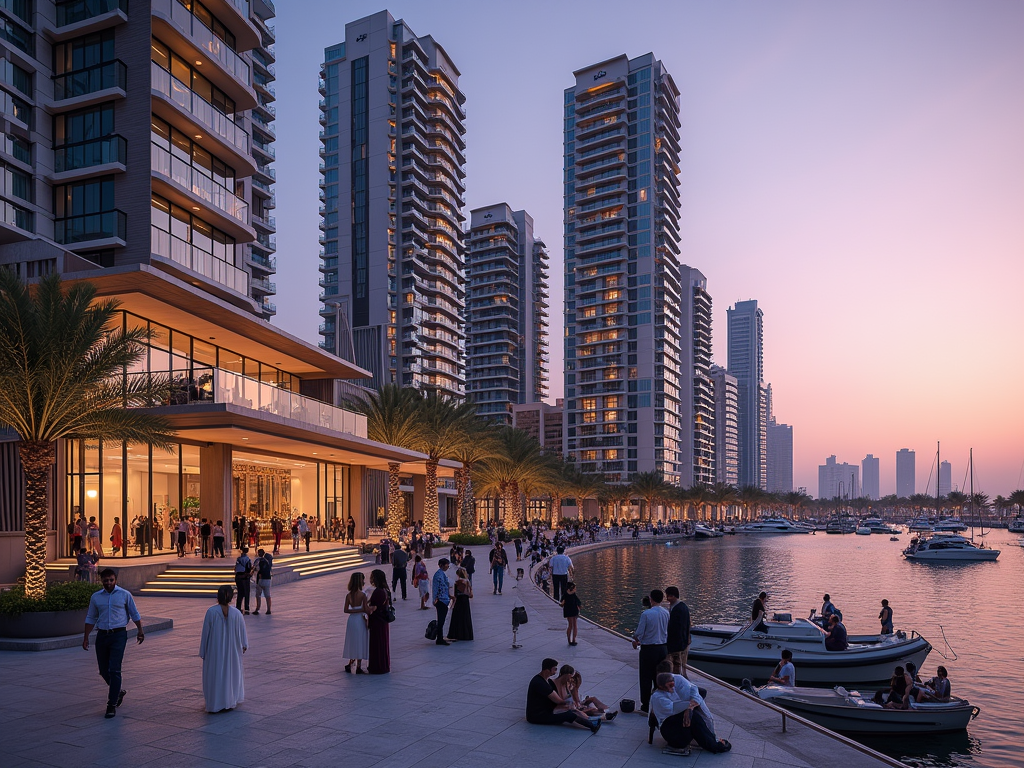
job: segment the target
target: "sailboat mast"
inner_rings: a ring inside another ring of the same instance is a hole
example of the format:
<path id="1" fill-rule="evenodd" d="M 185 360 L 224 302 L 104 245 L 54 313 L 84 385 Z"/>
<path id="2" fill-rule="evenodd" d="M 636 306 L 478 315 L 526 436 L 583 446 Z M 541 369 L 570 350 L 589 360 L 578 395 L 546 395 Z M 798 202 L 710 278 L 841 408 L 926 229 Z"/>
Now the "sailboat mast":
<path id="1" fill-rule="evenodd" d="M 969 454 L 970 478 L 970 493 L 971 515 L 972 544 L 974 541 L 974 532 L 975 512 L 974 497 L 973 474 L 973 448 L 971 448 Z"/>
<path id="2" fill-rule="evenodd" d="M 941 465 L 940 442 L 937 441 L 936 475 L 936 514 L 940 515 L 941 497 L 940 485 L 941 469 Z"/>

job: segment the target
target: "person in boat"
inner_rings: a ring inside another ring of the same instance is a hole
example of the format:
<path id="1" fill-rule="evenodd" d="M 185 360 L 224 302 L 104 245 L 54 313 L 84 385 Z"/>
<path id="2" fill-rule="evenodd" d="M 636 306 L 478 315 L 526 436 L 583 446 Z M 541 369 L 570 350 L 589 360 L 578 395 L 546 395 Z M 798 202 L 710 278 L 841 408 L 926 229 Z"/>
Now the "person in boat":
<path id="1" fill-rule="evenodd" d="M 837 615 L 833 614 L 829 619 L 828 630 L 825 635 L 825 648 L 829 651 L 845 651 L 849 647 L 847 630 Z"/>
<path id="2" fill-rule="evenodd" d="M 651 698 L 652 713 L 656 717 L 661 734 L 673 751 L 683 752 L 693 740 L 706 752 L 719 753 L 731 751 L 732 745 L 726 740 L 719 740 L 715 734 L 713 717 L 696 686 L 680 675 L 659 672 L 656 679 L 656 688 Z"/>
<path id="3" fill-rule="evenodd" d="M 820 612 L 821 614 L 823 626 L 828 626 L 830 617 L 836 613 L 835 605 L 831 602 L 830 595 L 826 593 L 823 597 L 823 604 Z"/>
<path id="4" fill-rule="evenodd" d="M 885 635 L 889 635 L 893 634 L 893 612 L 887 599 L 883 599 L 881 602 L 882 608 L 879 615 L 879 619 L 881 624 L 881 634 Z"/>
<path id="5" fill-rule="evenodd" d="M 795 687 L 796 685 L 795 667 L 792 661 L 793 656 L 792 651 L 784 648 L 781 652 L 781 659 L 767 682 L 786 686 Z"/>
<path id="6" fill-rule="evenodd" d="M 767 592 L 761 591 L 752 606 L 751 615 L 751 621 L 758 621 L 758 624 L 754 627 L 754 631 L 763 632 L 767 632 L 767 627 L 765 623 L 767 596 Z"/>
<path id="7" fill-rule="evenodd" d="M 890 689 L 885 704 L 886 708 L 896 708 L 901 707 L 907 692 L 912 685 L 912 681 L 907 676 L 903 666 L 896 666 L 892 677 L 890 681 Z"/>
<path id="8" fill-rule="evenodd" d="M 919 703 L 928 701 L 945 703 L 950 701 L 951 685 L 948 679 L 948 672 L 944 666 L 939 666 L 935 677 L 924 683 L 912 686 L 907 692 L 905 702 L 908 706 L 911 700 Z"/>

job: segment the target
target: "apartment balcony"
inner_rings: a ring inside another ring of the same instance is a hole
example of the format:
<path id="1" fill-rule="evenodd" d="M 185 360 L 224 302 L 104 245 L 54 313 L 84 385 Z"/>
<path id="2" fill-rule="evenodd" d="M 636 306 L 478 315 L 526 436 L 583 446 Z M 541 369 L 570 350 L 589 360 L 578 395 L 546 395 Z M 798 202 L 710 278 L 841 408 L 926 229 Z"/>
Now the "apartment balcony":
<path id="1" fill-rule="evenodd" d="M 276 232 L 276 218 L 268 215 L 260 217 L 254 213 L 251 216 L 251 222 L 269 233 L 273 233 Z"/>
<path id="2" fill-rule="evenodd" d="M 261 310 L 267 315 L 276 315 L 277 311 L 276 303 L 264 300 L 261 305 Z"/>
<path id="3" fill-rule="evenodd" d="M 252 141 L 252 150 L 258 161 L 259 161 L 261 155 L 265 158 L 269 158 L 269 160 L 265 159 L 264 158 L 263 163 L 276 161 L 276 150 L 273 144 L 261 142 L 254 137 Z"/>
<path id="4" fill-rule="evenodd" d="M 0 199 L 0 243 L 6 243 L 31 239 L 34 235 L 34 212 Z"/>
<path id="5" fill-rule="evenodd" d="M 117 60 L 56 76 L 53 79 L 55 106 L 63 110 L 73 107 L 86 106 L 113 99 L 126 98 L 127 67 L 122 61 Z"/>
<path id="6" fill-rule="evenodd" d="M 251 117 L 252 121 L 256 127 L 269 135 L 276 137 L 276 128 L 274 121 L 276 118 L 276 108 L 274 105 L 259 103 L 251 112 Z"/>
<path id="7" fill-rule="evenodd" d="M 126 214 L 119 210 L 108 211 L 54 220 L 54 238 L 56 242 L 78 248 L 87 244 L 96 245 L 125 246 L 126 242 Z"/>
<path id="8" fill-rule="evenodd" d="M 151 67 L 151 85 L 153 96 L 153 109 L 158 115 L 180 128 L 183 118 L 189 123 L 188 131 L 203 146 L 216 154 L 229 154 L 223 158 L 233 167 L 240 178 L 255 172 L 255 164 L 250 154 L 250 136 L 244 129 L 202 97 L 153 61 Z"/>
<path id="9" fill-rule="evenodd" d="M 97 173 L 126 172 L 127 141 L 122 137 L 115 135 L 80 143 L 54 148 L 54 181 L 63 181 Z"/>
<path id="10" fill-rule="evenodd" d="M 56 5 L 56 30 L 47 30 L 56 42 L 57 41 L 93 32 L 124 23 L 128 20 L 128 0 L 57 0 Z M 31 19 L 27 19 L 26 23 L 31 23 Z"/>
<path id="11" fill-rule="evenodd" d="M 151 254 L 173 263 L 244 296 L 248 296 L 248 276 L 245 271 L 215 257 L 191 244 L 155 227 L 151 227 Z"/>
<path id="12" fill-rule="evenodd" d="M 276 294 L 276 283 L 272 282 L 265 278 L 252 278 L 250 281 L 250 287 L 253 292 L 260 292 L 266 294 Z"/>
<path id="13" fill-rule="evenodd" d="M 251 84 L 251 72 L 249 64 L 178 0 L 151 0 L 153 33 L 176 52 L 191 62 L 196 62 L 203 76 L 235 100 L 239 111 L 255 106 L 257 99 Z"/>
<path id="14" fill-rule="evenodd" d="M 250 251 L 246 256 L 247 261 L 254 265 L 259 269 L 274 273 L 276 272 L 276 257 L 265 256 L 263 254 Z"/>

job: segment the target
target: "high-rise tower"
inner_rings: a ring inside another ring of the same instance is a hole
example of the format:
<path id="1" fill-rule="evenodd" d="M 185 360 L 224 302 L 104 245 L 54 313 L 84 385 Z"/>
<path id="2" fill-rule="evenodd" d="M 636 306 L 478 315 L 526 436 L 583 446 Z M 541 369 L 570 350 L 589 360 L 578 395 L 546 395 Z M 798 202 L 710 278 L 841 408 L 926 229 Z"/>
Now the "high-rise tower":
<path id="1" fill-rule="evenodd" d="M 680 333 L 681 361 L 681 401 L 680 482 L 682 486 L 711 485 L 716 481 L 715 424 L 715 406 L 711 375 L 712 345 L 712 299 L 707 290 L 707 280 L 699 270 L 683 265 L 680 273 L 685 283 L 681 293 Z"/>
<path id="2" fill-rule="evenodd" d="M 896 452 L 896 495 L 901 498 L 908 498 L 916 493 L 916 456 L 915 451 L 904 448 Z"/>
<path id="3" fill-rule="evenodd" d="M 716 481 L 736 487 L 739 485 L 739 454 L 738 387 L 736 379 L 723 368 L 717 365 L 711 365 L 711 374 L 715 406 L 715 426 L 714 430 L 716 463 Z"/>
<path id="4" fill-rule="evenodd" d="M 505 203 L 472 210 L 466 257 L 466 272 L 469 285 L 466 314 L 467 398 L 477 404 L 477 413 L 511 427 L 513 421 L 512 408 L 517 404 L 541 402 L 547 395 L 548 371 L 548 311 L 547 274 L 548 256 L 545 244 L 534 236 L 532 217 L 525 210 L 514 211 Z"/>
<path id="5" fill-rule="evenodd" d="M 692 375 L 681 367 L 680 297 L 688 282 L 680 275 L 678 222 L 679 216 L 679 92 L 663 64 L 650 53 L 633 59 L 621 56 L 575 71 L 575 84 L 564 92 L 564 187 L 566 451 L 583 471 L 602 473 L 608 482 L 625 483 L 636 472 L 657 471 L 669 482 L 678 483 L 681 443 L 685 426 L 681 418 L 682 378 Z"/>
<path id="6" fill-rule="evenodd" d="M 879 474 L 880 463 L 879 459 L 871 454 L 867 454 L 861 463 L 862 469 L 862 491 L 864 496 L 873 500 L 878 500 L 880 497 L 880 487 Z"/>
<path id="7" fill-rule="evenodd" d="M 767 422 L 767 396 L 763 382 L 763 312 L 758 308 L 756 300 L 740 301 L 727 311 L 728 323 L 728 372 L 737 379 L 739 404 L 739 482 L 741 486 L 752 485 L 763 489 L 767 488 L 767 459 L 766 444 Z"/>
<path id="8" fill-rule="evenodd" d="M 386 10 L 345 25 L 345 41 L 326 49 L 321 82 L 322 166 L 321 277 L 322 346 L 344 357 L 350 353 L 357 364 L 374 374 L 367 384 L 374 387 L 390 382 L 460 396 L 464 393 L 464 281 L 463 240 L 465 99 L 458 86 L 460 73 L 443 48 L 430 36 L 417 37 L 403 20 L 395 21 Z"/>

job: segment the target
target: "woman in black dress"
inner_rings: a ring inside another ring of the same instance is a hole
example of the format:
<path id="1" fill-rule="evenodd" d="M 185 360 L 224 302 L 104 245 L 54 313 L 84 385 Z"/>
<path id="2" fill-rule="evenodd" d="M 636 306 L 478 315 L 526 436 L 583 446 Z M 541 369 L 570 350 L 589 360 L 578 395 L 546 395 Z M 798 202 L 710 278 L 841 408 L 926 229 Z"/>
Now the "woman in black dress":
<path id="1" fill-rule="evenodd" d="M 470 600 L 473 596 L 471 583 L 464 568 L 458 568 L 456 572 L 457 579 L 454 585 L 455 601 L 447 637 L 451 641 L 470 641 L 474 640 L 470 604 Z"/>
<path id="2" fill-rule="evenodd" d="M 369 633 L 369 654 L 368 673 L 373 674 L 384 674 L 390 672 L 389 624 L 385 618 L 386 609 L 391 603 L 391 595 L 387 585 L 387 579 L 384 571 L 375 568 L 370 575 L 370 582 L 374 589 L 370 596 L 368 609 L 369 613 L 368 623 Z"/>
<path id="3" fill-rule="evenodd" d="M 576 593 L 576 586 L 574 582 L 568 582 L 566 586 L 566 591 L 564 596 L 560 603 L 563 608 L 563 616 L 567 621 L 566 633 L 569 646 L 577 646 L 577 623 L 582 603 Z"/>

